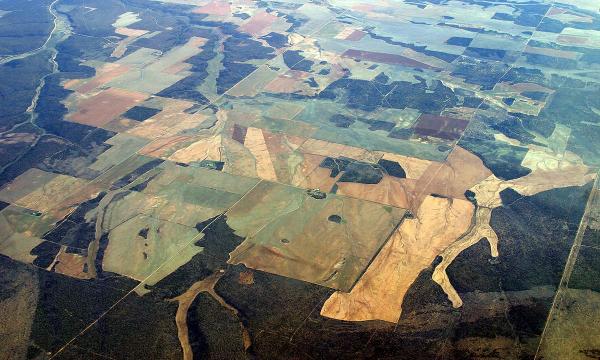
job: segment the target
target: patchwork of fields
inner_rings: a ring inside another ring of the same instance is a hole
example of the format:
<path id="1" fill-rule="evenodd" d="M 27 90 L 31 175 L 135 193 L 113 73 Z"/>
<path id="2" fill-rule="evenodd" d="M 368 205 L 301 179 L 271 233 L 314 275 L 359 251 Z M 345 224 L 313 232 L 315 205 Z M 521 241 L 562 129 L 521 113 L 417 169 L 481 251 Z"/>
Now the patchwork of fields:
<path id="1" fill-rule="evenodd" d="M 1 359 L 200 359 L 592 359 L 600 357 L 600 203 L 597 175 L 600 164 L 600 7 L 594 0 L 331 0 L 327 1 L 175 0 L 0 0 L 0 334 Z"/>

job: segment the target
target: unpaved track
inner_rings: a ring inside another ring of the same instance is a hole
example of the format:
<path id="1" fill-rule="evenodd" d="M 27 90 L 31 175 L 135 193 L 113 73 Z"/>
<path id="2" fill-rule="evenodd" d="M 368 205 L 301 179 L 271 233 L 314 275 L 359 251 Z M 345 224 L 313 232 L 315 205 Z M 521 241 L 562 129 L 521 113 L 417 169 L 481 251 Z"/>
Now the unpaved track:
<path id="1" fill-rule="evenodd" d="M 594 202 L 595 197 L 599 196 L 598 192 L 599 182 L 597 175 L 586 205 L 585 211 L 580 223 L 578 229 L 575 239 L 568 257 L 565 266 L 560 282 L 542 332 L 536 353 L 534 359 L 540 359 L 540 351 L 549 323 L 554 316 L 554 312 L 558 305 L 558 302 L 561 300 L 562 292 L 566 289 L 580 250 L 584 235 L 590 220 L 591 206 Z"/>

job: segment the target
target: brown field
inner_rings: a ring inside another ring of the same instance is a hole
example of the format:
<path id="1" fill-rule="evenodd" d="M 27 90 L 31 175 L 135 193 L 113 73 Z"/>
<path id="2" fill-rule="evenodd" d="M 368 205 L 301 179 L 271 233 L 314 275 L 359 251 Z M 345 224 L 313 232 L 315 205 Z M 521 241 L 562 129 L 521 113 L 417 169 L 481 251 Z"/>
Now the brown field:
<path id="1" fill-rule="evenodd" d="M 244 144 L 244 143 L 248 128 L 244 126 L 241 126 L 235 123 L 233 128 L 232 135 L 232 139 L 242 144 Z"/>
<path id="2" fill-rule="evenodd" d="M 283 151 L 294 150 L 298 149 L 307 139 L 302 137 L 292 135 L 277 133 L 270 132 L 266 130 L 261 130 L 264 136 L 266 145 L 271 153 L 277 154 Z"/>
<path id="3" fill-rule="evenodd" d="M 414 219 L 405 219 L 371 264 L 350 293 L 336 292 L 326 301 L 320 315 L 340 320 L 353 321 L 381 320 L 395 323 L 400 319 L 403 297 L 422 270 L 428 267 L 439 253 L 466 232 L 469 227 L 474 207 L 470 202 L 462 200 L 439 198 L 428 196 Z"/>
<path id="4" fill-rule="evenodd" d="M 274 168 L 277 178 L 281 182 L 289 183 L 295 171 L 296 170 L 291 168 L 290 159 L 294 156 L 294 153 L 306 139 L 296 136 L 278 133 L 273 133 L 265 130 L 261 130 L 265 145 L 268 152 L 270 161 L 274 164 Z M 257 158 L 257 169 L 259 163 Z M 246 141 L 248 141 L 248 137 L 246 137 Z"/>
<path id="5" fill-rule="evenodd" d="M 66 251 L 66 247 L 62 247 L 58 255 L 55 262 L 54 271 L 71 277 L 82 279 L 86 279 L 90 278 L 89 274 L 84 271 L 84 265 L 87 260 L 87 258 L 78 254 L 68 253 Z"/>
<path id="6" fill-rule="evenodd" d="M 267 130 L 254 127 L 247 127 L 234 123 L 218 135 L 193 142 L 184 147 L 178 146 L 179 150 L 167 157 L 171 160 L 188 163 L 188 162 L 202 160 L 202 158 L 225 162 L 223 171 L 232 174 L 253 177 L 304 187 L 318 187 L 326 183 L 329 190 L 336 180 L 329 178 L 327 169 L 317 170 L 324 157 L 318 155 L 306 154 L 299 150 L 300 145 L 305 142 L 305 138 L 277 132 L 271 132 Z M 163 158 L 169 151 L 162 151 Z M 231 133 L 230 137 L 224 136 Z"/>
<path id="7" fill-rule="evenodd" d="M 119 41 L 116 47 L 112 52 L 111 56 L 116 58 L 120 58 L 124 55 L 127 50 L 127 46 L 134 42 L 137 38 L 147 33 L 147 30 L 139 30 L 122 27 L 115 30 L 117 34 L 128 36 L 120 41 Z"/>
<path id="8" fill-rule="evenodd" d="M 72 212 L 77 206 L 83 202 L 93 198 L 108 187 L 107 183 L 97 182 L 93 182 L 75 187 L 75 186 L 70 187 L 69 191 L 65 191 L 59 197 L 55 196 L 53 199 L 53 205 L 49 212 L 49 215 L 57 219 L 61 219 Z"/>
<path id="9" fill-rule="evenodd" d="M 359 3 L 361 4 L 353 5 L 351 8 L 358 11 L 367 12 L 373 12 L 374 9 L 375 11 L 376 6 L 375 4 L 365 3 Z"/>
<path id="10" fill-rule="evenodd" d="M 461 199 L 465 199 L 464 195 L 465 191 L 486 179 L 493 173 L 485 166 L 479 157 L 456 145 L 444 163 L 433 163 L 424 173 L 416 188 L 421 189 L 423 195 L 436 194 L 452 198 Z"/>
<path id="11" fill-rule="evenodd" d="M 351 146 L 314 139 L 311 138 L 304 142 L 300 148 L 303 153 L 307 153 L 329 157 L 337 158 L 338 157 L 343 156 L 357 160 L 362 161 L 376 163 L 381 157 L 383 153 L 370 151 L 365 149 Z"/>
<path id="12" fill-rule="evenodd" d="M 304 190 L 276 184 L 261 182 L 227 213 L 227 222 L 237 233 L 247 238 L 230 255 L 229 263 L 236 264 L 242 263 L 248 267 L 318 284 L 336 289 L 349 290 L 403 217 L 405 210 L 396 208 L 386 207 L 370 202 L 329 194 L 326 199 L 315 199 L 307 195 Z M 338 223 L 327 219 L 333 214 L 338 214 L 342 220 Z"/>
<path id="13" fill-rule="evenodd" d="M 0 200 L 30 209 L 45 212 L 56 209 L 57 205 L 74 193 L 85 186 L 89 181 L 65 175 L 60 175 L 43 171 L 35 168 L 31 168 L 0 190 Z M 61 219 L 66 214 L 60 215 L 57 214 L 57 219 Z"/>
<path id="14" fill-rule="evenodd" d="M 147 98 L 147 94 L 114 88 L 110 88 L 101 92 L 98 94 L 83 100 L 78 104 L 78 110 L 74 113 L 67 116 L 68 120 L 75 122 L 96 127 L 100 127 L 108 123 L 130 108 L 141 102 Z"/>
<path id="15" fill-rule="evenodd" d="M 86 94 L 91 92 L 101 86 L 130 71 L 129 67 L 125 65 L 114 63 L 110 63 L 103 66 L 97 70 L 96 76 L 86 83 L 76 88 L 77 93 Z M 65 84 L 65 87 L 68 88 L 69 84 Z"/>
<path id="16" fill-rule="evenodd" d="M 110 131 L 119 132 L 125 132 L 139 125 L 141 123 L 138 121 L 125 118 L 117 118 L 103 125 L 102 128 Z"/>
<path id="17" fill-rule="evenodd" d="M 360 30 L 351 28 L 344 28 L 341 32 L 336 35 L 335 38 L 338 39 L 352 41 L 358 41 L 362 39 L 366 34 L 366 33 Z"/>
<path id="18" fill-rule="evenodd" d="M 180 132 L 186 130 L 191 129 L 199 125 L 206 119 L 206 115 L 200 114 L 189 114 L 184 111 L 195 104 L 188 101 L 172 99 L 162 99 L 163 110 L 152 117 L 144 121 L 136 127 L 128 131 L 129 134 L 149 139 L 156 139 L 168 136 L 175 136 Z"/>
<path id="19" fill-rule="evenodd" d="M 206 44 L 207 40 L 206 38 L 200 37 L 191 37 L 185 45 L 186 46 L 190 47 L 194 47 L 198 48 Z"/>
<path id="20" fill-rule="evenodd" d="M 120 27 L 115 29 L 115 32 L 118 34 L 130 37 L 139 37 L 149 32 L 147 30 L 133 29 L 125 27 Z"/>
<path id="21" fill-rule="evenodd" d="M 169 160 L 184 163 L 188 163 L 196 161 L 208 160 L 221 161 L 222 136 L 220 135 L 210 137 L 201 139 L 194 142 L 187 146 L 176 151 L 168 157 Z"/>
<path id="22" fill-rule="evenodd" d="M 303 83 L 309 76 L 309 73 L 298 71 L 291 70 L 283 74 L 278 76 L 267 84 L 265 85 L 264 90 L 268 92 L 279 93 L 292 93 L 304 89 L 307 85 Z"/>
<path id="23" fill-rule="evenodd" d="M 77 85 L 81 83 L 82 81 L 82 79 L 70 79 L 72 80 L 68 80 L 63 83 L 63 87 L 66 89 L 73 89 L 77 87 Z"/>
<path id="24" fill-rule="evenodd" d="M 335 39 L 346 40 L 349 35 L 356 30 L 354 28 L 346 27 L 345 27 L 334 37 Z"/>
<path id="25" fill-rule="evenodd" d="M 231 13 L 231 8 L 229 2 L 224 0 L 215 0 L 205 5 L 192 10 L 193 13 L 214 15 L 221 16 L 229 16 Z"/>
<path id="26" fill-rule="evenodd" d="M 259 178 L 266 180 L 276 181 L 277 179 L 271 155 L 267 147 L 262 130 L 257 128 L 248 128 L 244 143 L 244 145 L 250 152 L 253 156 L 256 162 L 256 171 Z"/>
<path id="27" fill-rule="evenodd" d="M 584 15 L 580 13 L 572 12 L 564 9 L 552 8 L 546 16 L 553 18 L 559 21 L 565 22 L 593 23 L 594 19 L 593 17 L 588 15 Z"/>
<path id="28" fill-rule="evenodd" d="M 254 15 L 244 24 L 239 27 L 240 31 L 248 33 L 255 36 L 260 36 L 264 35 L 270 31 L 266 31 L 278 18 L 278 17 L 264 11 Z"/>
<path id="29" fill-rule="evenodd" d="M 226 153 L 222 158 L 227 160 L 225 166 L 225 171 L 235 174 L 256 177 L 267 180 L 277 181 L 289 184 L 294 181 L 295 176 L 303 176 L 296 173 L 302 170 L 302 156 L 295 152 L 306 139 L 301 137 L 280 133 L 276 133 L 254 127 L 245 127 L 235 123 L 226 131 L 232 134 L 231 139 L 223 138 L 222 151 Z"/>
<path id="30" fill-rule="evenodd" d="M 362 39 L 366 34 L 366 33 L 360 30 L 354 30 L 353 32 L 348 35 L 345 39 L 345 40 L 354 41 L 358 41 Z"/>
<path id="31" fill-rule="evenodd" d="M 345 182 L 338 183 L 338 189 L 337 194 L 344 195 L 388 205 L 411 209 L 415 208 L 417 204 L 415 204 L 416 196 L 415 186 L 418 181 L 410 179 L 400 179 L 386 175 L 378 184 L 349 183 Z"/>
<path id="32" fill-rule="evenodd" d="M 320 167 L 320 165 L 326 157 L 317 155 L 307 154 L 303 154 L 304 161 L 298 167 L 291 181 L 292 185 L 308 189 L 319 189 L 326 192 L 330 191 L 341 174 L 334 178 L 330 176 L 332 170 Z"/>
<path id="33" fill-rule="evenodd" d="M 432 163 L 432 161 L 411 157 L 389 153 L 384 153 L 382 158 L 386 160 L 393 161 L 397 162 L 404 170 L 406 174 L 406 179 L 418 179 L 424 174 L 427 169 Z"/>

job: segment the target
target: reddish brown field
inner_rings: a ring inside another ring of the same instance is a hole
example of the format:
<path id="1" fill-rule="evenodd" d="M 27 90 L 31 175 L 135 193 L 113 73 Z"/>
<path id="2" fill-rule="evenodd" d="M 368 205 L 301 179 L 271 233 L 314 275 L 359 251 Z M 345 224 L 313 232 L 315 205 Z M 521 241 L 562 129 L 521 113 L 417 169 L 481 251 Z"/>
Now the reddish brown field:
<path id="1" fill-rule="evenodd" d="M 351 34 L 347 36 L 345 40 L 356 41 L 358 41 L 362 39 L 366 34 L 365 32 L 358 30 L 354 30 Z"/>
<path id="2" fill-rule="evenodd" d="M 111 88 L 80 102 L 78 110 L 67 118 L 71 121 L 96 127 L 100 127 L 108 123 L 127 110 L 147 98 L 146 94 L 135 92 L 115 88 Z"/>
<path id="3" fill-rule="evenodd" d="M 467 126 L 469 122 L 466 120 L 453 118 L 442 116 L 426 114 L 422 114 L 415 125 L 415 133 L 422 136 L 430 136 L 450 140 L 457 140 L 461 135 Z"/>
<path id="4" fill-rule="evenodd" d="M 251 19 L 246 23 L 240 26 L 239 29 L 244 32 L 254 35 L 262 35 L 264 30 L 274 23 L 278 19 L 277 16 L 265 12 L 261 12 L 261 13 L 253 15 Z"/>
<path id="5" fill-rule="evenodd" d="M 119 132 L 124 132 L 129 130 L 135 127 L 141 123 L 138 121 L 133 120 L 125 118 L 118 118 L 109 122 L 102 127 L 103 128 L 110 131 Z"/>
<path id="6" fill-rule="evenodd" d="M 233 129 L 232 135 L 232 139 L 242 144 L 244 144 L 245 139 L 247 132 L 247 127 L 238 125 L 239 124 L 234 124 Z"/>
<path id="7" fill-rule="evenodd" d="M 309 74 L 305 72 L 290 70 L 285 74 L 279 76 L 267 84 L 264 88 L 267 92 L 282 93 L 292 93 L 298 90 L 301 90 L 303 81 L 307 78 Z"/>
<path id="8" fill-rule="evenodd" d="M 231 14 L 231 10 L 229 2 L 225 1 L 220 1 L 216 0 L 218 1 L 213 1 L 205 5 L 195 9 L 192 11 L 193 13 L 204 14 L 224 16 L 227 16 Z"/>
<path id="9" fill-rule="evenodd" d="M 76 254 L 68 253 L 62 249 L 57 256 L 54 271 L 72 277 L 82 279 L 86 279 L 90 278 L 89 274 L 83 270 L 86 263 L 87 257 Z"/>
<path id="10" fill-rule="evenodd" d="M 284 152 L 289 152 L 291 148 L 291 150 L 295 150 L 301 146 L 306 140 L 306 138 L 304 138 L 292 135 L 278 133 L 274 133 L 267 131 L 263 130 L 263 135 L 265 139 L 265 142 L 270 153 L 274 154 L 278 154 Z"/>

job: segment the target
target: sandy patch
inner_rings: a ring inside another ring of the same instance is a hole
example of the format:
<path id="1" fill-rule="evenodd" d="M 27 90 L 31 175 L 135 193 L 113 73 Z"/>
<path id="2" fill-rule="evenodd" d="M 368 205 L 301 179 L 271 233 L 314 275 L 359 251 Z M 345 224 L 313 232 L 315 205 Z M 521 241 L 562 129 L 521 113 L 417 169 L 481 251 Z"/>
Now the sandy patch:
<path id="1" fill-rule="evenodd" d="M 277 181 L 277 178 L 269 150 L 267 147 L 262 130 L 257 128 L 248 128 L 244 143 L 244 146 L 248 149 L 255 159 L 257 176 L 264 180 Z"/>
<path id="2" fill-rule="evenodd" d="M 447 268 L 460 253 L 471 246 L 475 244 L 484 238 L 489 242 L 491 255 L 493 257 L 498 257 L 498 238 L 495 232 L 489 224 L 492 210 L 488 208 L 479 207 L 476 213 L 473 226 L 467 234 L 444 250 L 445 251 L 441 254 L 442 260 L 436 267 L 433 272 L 432 279 L 441 286 L 443 290 L 447 295 L 452 304 L 456 308 L 461 307 L 463 303 L 458 293 L 452 285 L 446 271 Z"/>
<path id="3" fill-rule="evenodd" d="M 380 320 L 397 323 L 401 315 L 403 299 L 406 293 L 421 271 L 429 266 L 439 252 L 452 243 L 468 229 L 474 208 L 472 204 L 466 201 L 431 197 L 427 197 L 420 209 L 415 219 L 405 219 L 380 252 L 354 287 L 349 293 L 336 292 L 326 301 L 320 315 L 340 320 L 353 321 Z"/>
<path id="4" fill-rule="evenodd" d="M 211 137 L 197 141 L 188 146 L 173 153 L 168 159 L 172 161 L 186 163 L 197 161 L 208 160 L 221 161 L 222 135 Z"/>

